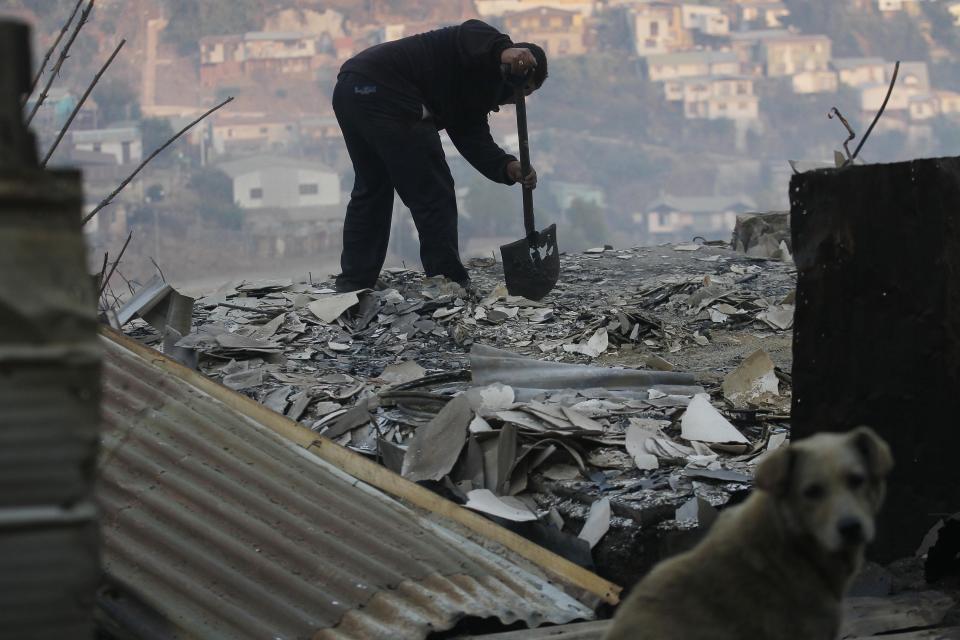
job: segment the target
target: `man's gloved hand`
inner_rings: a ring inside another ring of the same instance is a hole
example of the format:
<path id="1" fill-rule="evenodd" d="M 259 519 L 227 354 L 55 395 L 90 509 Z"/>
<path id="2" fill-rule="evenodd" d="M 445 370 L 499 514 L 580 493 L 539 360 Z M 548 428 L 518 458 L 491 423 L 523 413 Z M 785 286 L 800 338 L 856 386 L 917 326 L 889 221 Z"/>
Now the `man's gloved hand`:
<path id="1" fill-rule="evenodd" d="M 515 160 L 508 163 L 506 170 L 508 177 L 515 182 L 519 182 L 525 187 L 532 189 L 535 189 L 537 185 L 537 174 L 534 168 L 532 166 L 528 175 L 524 178 L 522 174 L 522 167 L 520 162 Z"/>
<path id="2" fill-rule="evenodd" d="M 522 76 L 537 66 L 536 59 L 530 50 L 525 48 L 508 48 L 503 51 L 501 55 L 501 63 L 510 65 L 512 74 L 518 76 Z"/>

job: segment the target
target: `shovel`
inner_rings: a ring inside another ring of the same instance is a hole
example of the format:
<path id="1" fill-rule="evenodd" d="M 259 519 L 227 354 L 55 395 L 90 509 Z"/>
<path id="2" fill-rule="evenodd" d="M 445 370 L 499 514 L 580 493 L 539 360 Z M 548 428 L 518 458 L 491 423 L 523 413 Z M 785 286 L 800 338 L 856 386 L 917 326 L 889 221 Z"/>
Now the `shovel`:
<path id="1" fill-rule="evenodd" d="M 537 301 L 541 300 L 551 291 L 558 281 L 560 268 L 556 229 L 556 225 L 552 224 L 538 233 L 534 219 L 532 189 L 523 186 L 523 214 L 526 237 L 500 247 L 506 284 L 509 294 Z M 526 77 L 511 76 L 509 66 L 505 65 L 504 74 L 505 80 L 514 87 L 522 174 L 526 176 L 530 171 L 530 161 L 525 100 Z"/>

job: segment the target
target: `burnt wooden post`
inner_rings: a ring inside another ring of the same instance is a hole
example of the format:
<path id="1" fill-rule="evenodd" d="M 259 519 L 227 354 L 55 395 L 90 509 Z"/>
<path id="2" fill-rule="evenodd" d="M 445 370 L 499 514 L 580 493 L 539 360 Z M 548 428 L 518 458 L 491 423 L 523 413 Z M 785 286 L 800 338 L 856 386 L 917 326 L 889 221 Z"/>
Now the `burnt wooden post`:
<path id="1" fill-rule="evenodd" d="M 798 276 L 794 345 L 793 437 L 798 438 L 820 431 L 844 430 L 860 424 L 871 425 L 891 444 L 896 461 L 872 554 L 883 561 L 913 554 L 926 531 L 944 515 L 960 511 L 960 319 L 960 158 L 942 158 L 814 171 L 793 176 L 790 188 L 793 244 Z"/>
<path id="2" fill-rule="evenodd" d="M 43 171 L 38 168 L 35 144 L 24 123 L 20 105 L 30 85 L 29 30 L 25 24 L 0 20 L 0 638 L 93 638 L 94 628 L 94 598 L 100 575 L 98 559 L 98 534 L 93 488 L 99 418 L 100 370 L 95 299 L 87 269 L 81 226 L 81 180 L 77 171 Z"/>

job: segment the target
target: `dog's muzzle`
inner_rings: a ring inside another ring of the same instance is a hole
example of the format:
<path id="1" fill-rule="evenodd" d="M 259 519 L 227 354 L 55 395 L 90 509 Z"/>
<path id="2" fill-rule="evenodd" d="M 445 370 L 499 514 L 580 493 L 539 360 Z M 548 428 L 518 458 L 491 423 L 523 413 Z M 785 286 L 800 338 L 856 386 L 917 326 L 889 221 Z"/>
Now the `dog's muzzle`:
<path id="1" fill-rule="evenodd" d="M 853 517 L 846 517 L 840 519 L 837 525 L 838 532 L 844 545 L 849 546 L 854 546 L 865 542 L 865 533 L 863 525 L 859 518 Z"/>

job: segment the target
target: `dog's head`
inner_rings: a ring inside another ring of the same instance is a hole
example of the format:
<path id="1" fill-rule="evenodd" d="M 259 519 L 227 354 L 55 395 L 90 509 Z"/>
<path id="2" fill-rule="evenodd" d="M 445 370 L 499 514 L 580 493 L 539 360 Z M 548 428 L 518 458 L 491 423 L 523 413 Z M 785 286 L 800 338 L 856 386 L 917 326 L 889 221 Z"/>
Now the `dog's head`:
<path id="1" fill-rule="evenodd" d="M 875 532 L 874 517 L 880 508 L 885 492 L 885 478 L 894 464 L 888 445 L 869 427 L 860 427 L 850 432 L 842 434 L 819 434 L 773 452 L 758 466 L 755 476 L 755 487 L 772 495 L 789 528 L 795 533 L 812 536 L 826 552 L 835 552 L 858 549 L 873 539 Z"/>

